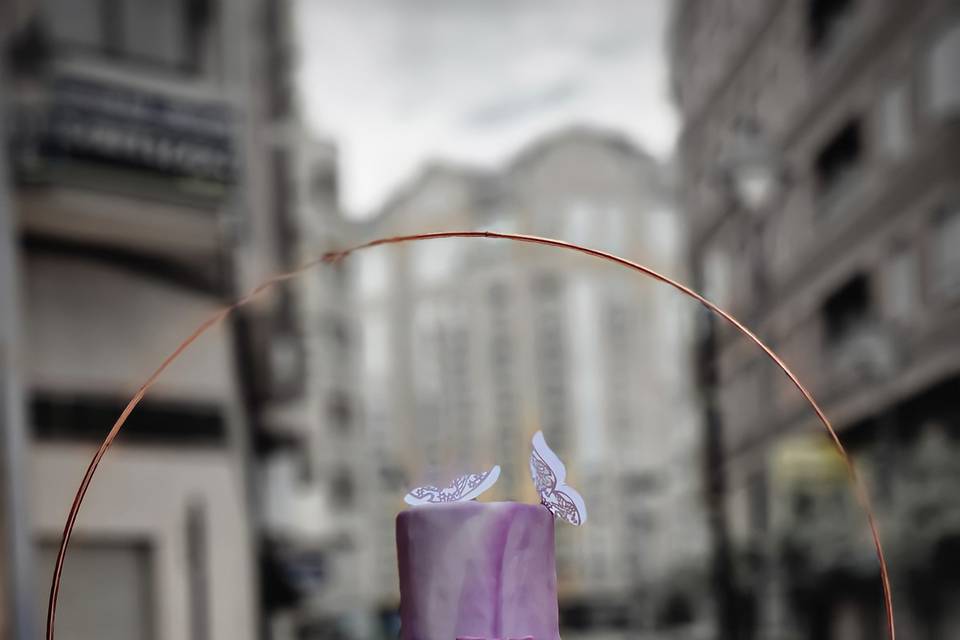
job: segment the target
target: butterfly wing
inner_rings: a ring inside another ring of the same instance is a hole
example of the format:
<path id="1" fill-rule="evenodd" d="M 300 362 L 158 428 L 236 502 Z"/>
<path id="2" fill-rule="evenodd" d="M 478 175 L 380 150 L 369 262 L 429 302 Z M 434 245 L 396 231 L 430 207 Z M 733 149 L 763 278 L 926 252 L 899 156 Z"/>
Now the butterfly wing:
<path id="1" fill-rule="evenodd" d="M 567 522 L 576 526 L 579 526 L 585 523 L 587 519 L 587 512 L 583 498 L 578 491 L 568 485 L 564 484 L 556 489 L 553 494 L 552 507 L 548 505 L 554 515 Z"/>
<path id="2" fill-rule="evenodd" d="M 441 488 L 430 485 L 415 488 L 405 495 L 404 501 L 413 506 L 468 501 L 476 498 L 495 484 L 500 474 L 500 465 L 496 465 L 488 471 L 463 475 L 457 478 L 447 487 Z"/>
<path id="3" fill-rule="evenodd" d="M 586 509 L 584 501 L 579 492 L 565 483 L 566 475 L 565 465 L 547 444 L 542 432 L 538 431 L 533 437 L 530 461 L 531 474 L 542 503 L 558 518 L 578 526 L 586 521 Z"/>
<path id="4" fill-rule="evenodd" d="M 552 479 L 550 486 L 551 489 L 560 484 L 564 483 L 566 478 L 566 469 L 564 464 L 555 453 L 547 444 L 542 431 L 538 431 L 533 437 L 532 444 L 531 466 L 533 466 L 533 460 L 535 456 L 541 464 L 544 465 L 549 473 L 543 477 L 546 481 L 548 477 Z M 536 484 L 538 479 L 535 474 L 534 480 Z"/>
<path id="5" fill-rule="evenodd" d="M 557 484 L 557 478 L 553 471 L 545 460 L 535 450 L 531 452 L 530 461 L 530 471 L 537 491 L 541 498 L 546 494 L 552 493 Z"/>

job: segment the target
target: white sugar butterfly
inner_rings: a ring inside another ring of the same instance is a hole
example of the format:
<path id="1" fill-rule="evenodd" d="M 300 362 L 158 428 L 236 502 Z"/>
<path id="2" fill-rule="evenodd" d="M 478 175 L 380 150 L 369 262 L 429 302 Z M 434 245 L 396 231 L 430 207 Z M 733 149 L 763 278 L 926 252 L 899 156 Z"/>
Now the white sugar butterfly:
<path id="1" fill-rule="evenodd" d="M 467 501 L 474 499 L 493 486 L 500 475 L 500 466 L 496 465 L 488 471 L 481 473 L 466 474 L 455 479 L 449 486 L 442 488 L 430 485 L 414 488 L 404 498 L 406 503 L 415 506 L 429 504 L 436 504 Z"/>
<path id="2" fill-rule="evenodd" d="M 530 459 L 530 470 L 542 503 L 558 518 L 576 526 L 584 524 L 587 519 L 587 513 L 583 498 L 577 491 L 565 483 L 566 477 L 566 469 L 563 463 L 547 444 L 542 432 L 538 431 L 532 439 L 532 449 Z"/>

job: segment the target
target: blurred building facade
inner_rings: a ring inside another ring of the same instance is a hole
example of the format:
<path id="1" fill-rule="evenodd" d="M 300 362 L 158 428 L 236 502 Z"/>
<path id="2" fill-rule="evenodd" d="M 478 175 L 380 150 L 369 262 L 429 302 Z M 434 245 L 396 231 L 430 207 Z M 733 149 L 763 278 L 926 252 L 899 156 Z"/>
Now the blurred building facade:
<path id="1" fill-rule="evenodd" d="M 689 217 L 690 253 L 695 282 L 709 297 L 754 328 L 804 380 L 839 429 L 867 481 L 890 560 L 901 638 L 957 638 L 958 582 L 947 566 L 956 566 L 960 537 L 960 406 L 957 393 L 960 383 L 960 155 L 960 11 L 950 1 L 820 0 L 764 2 L 679 2 L 673 26 L 674 89 L 685 124 L 678 148 L 684 208 Z M 724 509 L 730 568 L 729 585 L 740 610 L 722 637 L 866 639 L 882 636 L 882 604 L 876 559 L 845 473 L 799 394 L 760 354 L 726 326 L 716 325 L 701 347 L 703 366 L 716 374 L 703 395 L 715 397 L 722 431 L 721 454 L 713 471 L 725 480 Z"/>
<path id="2" fill-rule="evenodd" d="M 284 137 L 277 134 L 290 110 L 283 31 L 287 3 L 248 1 L 69 2 L 25 0 L 4 5 L 9 27 L 5 50 L 4 103 L 13 248 L 19 293 L 0 302 L 18 316 L 22 336 L 11 367 L 19 376 L 24 420 L 2 424 L 25 435 L 24 508 L 8 517 L 25 528 L 33 558 L 29 572 L 8 576 L 19 605 L 3 611 L 5 638 L 35 637 L 40 633 L 54 554 L 69 504 L 92 452 L 135 390 L 165 356 L 202 321 L 281 264 L 284 247 L 278 245 Z M 251 484 L 258 452 L 264 449 L 264 417 L 286 395 L 283 348 L 285 297 L 278 294 L 213 329 L 167 371 L 137 409 L 101 468 L 82 509 L 66 564 L 57 621 L 59 637 L 254 638 L 261 633 L 260 599 L 275 593 L 257 585 L 267 553 L 262 552 L 259 507 Z"/>
<path id="3" fill-rule="evenodd" d="M 365 596 L 372 567 L 367 564 L 368 533 L 364 489 L 367 468 L 365 432 L 359 419 L 358 339 L 353 307 L 351 260 L 319 266 L 286 285 L 284 299 L 289 319 L 283 330 L 273 332 L 271 342 L 282 369 L 288 371 L 291 393 L 262 408 L 263 439 L 257 480 L 262 514 L 261 531 L 275 574 L 263 580 L 264 588 L 288 592 L 288 596 L 266 604 L 271 638 L 377 638 L 376 620 Z M 327 252 L 356 244 L 361 228 L 341 216 L 338 206 L 336 148 L 328 142 L 315 139 L 294 125 L 283 132 L 289 143 L 290 172 L 286 180 L 289 203 L 283 231 L 287 271 L 307 263 Z"/>
<path id="4" fill-rule="evenodd" d="M 569 634 L 619 636 L 654 626 L 678 588 L 706 562 L 705 523 L 696 520 L 701 497 L 697 424 L 685 361 L 692 312 L 674 292 L 631 272 L 575 254 L 495 240 L 444 239 L 377 249 L 358 256 L 355 308 L 362 331 L 361 377 L 363 414 L 371 449 L 370 531 L 375 577 L 370 594 L 378 608 L 394 609 L 398 598 L 393 521 L 405 492 L 417 484 L 448 482 L 457 474 L 501 464 L 502 474 L 492 493 L 501 498 L 536 501 L 528 470 L 529 439 L 539 428 L 566 462 L 571 483 L 583 490 L 591 520 L 582 530 L 559 526 L 557 556 L 563 623 Z M 453 229 L 491 229 L 560 238 L 628 256 L 672 274 L 683 270 L 682 232 L 673 203 L 669 171 L 616 135 L 594 129 L 572 128 L 533 143 L 500 172 L 438 163 L 395 196 L 372 224 L 373 237 Z"/>

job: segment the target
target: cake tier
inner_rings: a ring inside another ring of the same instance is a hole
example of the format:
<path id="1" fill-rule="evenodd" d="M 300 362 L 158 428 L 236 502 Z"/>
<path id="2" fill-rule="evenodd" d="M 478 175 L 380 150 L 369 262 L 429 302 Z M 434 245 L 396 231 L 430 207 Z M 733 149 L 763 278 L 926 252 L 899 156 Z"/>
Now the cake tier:
<path id="1" fill-rule="evenodd" d="M 553 516 L 544 506 L 507 502 L 493 503 L 463 502 L 441 505 L 421 506 L 399 513 L 396 526 L 401 604 L 401 636 L 403 640 L 454 640 L 458 638 L 559 640 Z"/>

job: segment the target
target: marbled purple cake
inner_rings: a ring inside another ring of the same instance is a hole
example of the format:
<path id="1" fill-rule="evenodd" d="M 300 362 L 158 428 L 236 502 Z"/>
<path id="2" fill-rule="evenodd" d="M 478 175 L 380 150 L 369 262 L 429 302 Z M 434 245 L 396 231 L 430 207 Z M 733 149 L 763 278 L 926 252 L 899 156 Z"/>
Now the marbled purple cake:
<path id="1" fill-rule="evenodd" d="M 541 505 L 507 502 L 485 503 L 469 502 L 419 506 L 398 514 L 396 527 L 401 603 L 401 636 L 403 640 L 455 640 L 459 638 L 559 640 L 553 514 Z"/>

